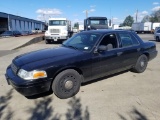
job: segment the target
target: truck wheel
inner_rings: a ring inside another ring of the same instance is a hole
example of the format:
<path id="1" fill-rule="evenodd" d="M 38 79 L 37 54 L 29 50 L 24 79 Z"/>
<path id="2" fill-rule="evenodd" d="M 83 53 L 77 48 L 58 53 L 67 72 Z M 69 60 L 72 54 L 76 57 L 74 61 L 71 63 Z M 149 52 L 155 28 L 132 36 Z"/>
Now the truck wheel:
<path id="1" fill-rule="evenodd" d="M 45 41 L 46 44 L 50 44 L 50 41 L 46 40 Z"/>
<path id="2" fill-rule="evenodd" d="M 148 63 L 148 59 L 146 55 L 144 55 L 144 54 L 140 56 L 137 61 L 135 66 L 132 70 L 132 71 L 137 73 L 141 73 L 145 71 Z"/>
<path id="3" fill-rule="evenodd" d="M 156 37 L 156 41 L 158 41 L 159 43 L 160 39 L 157 35 Z"/>
<path id="4" fill-rule="evenodd" d="M 78 93 L 79 90 L 81 85 L 81 75 L 76 71 L 72 69 L 68 69 L 66 70 L 65 70 L 59 73 L 55 78 L 52 84 L 52 89 L 54 93 L 57 97 L 61 99 L 65 99 L 73 96 Z"/>

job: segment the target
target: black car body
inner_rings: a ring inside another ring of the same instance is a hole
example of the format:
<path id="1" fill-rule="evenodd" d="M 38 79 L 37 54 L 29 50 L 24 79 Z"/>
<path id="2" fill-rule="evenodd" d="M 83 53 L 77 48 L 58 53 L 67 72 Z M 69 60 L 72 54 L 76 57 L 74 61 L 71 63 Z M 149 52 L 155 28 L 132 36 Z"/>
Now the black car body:
<path id="1" fill-rule="evenodd" d="M 141 40 L 138 35 L 134 32 L 130 31 L 116 30 L 94 30 L 92 31 L 85 31 L 77 34 L 70 38 L 66 41 L 60 47 L 56 48 L 52 48 L 40 50 L 28 53 L 18 56 L 14 58 L 11 64 L 6 71 L 6 78 L 9 84 L 10 84 L 19 92 L 25 96 L 29 96 L 44 92 L 51 90 L 55 93 L 55 95 L 62 99 L 71 97 L 79 91 L 81 83 L 89 81 L 98 78 L 129 69 L 135 72 L 140 73 L 145 71 L 148 62 L 157 56 L 157 52 L 155 43 Z"/>

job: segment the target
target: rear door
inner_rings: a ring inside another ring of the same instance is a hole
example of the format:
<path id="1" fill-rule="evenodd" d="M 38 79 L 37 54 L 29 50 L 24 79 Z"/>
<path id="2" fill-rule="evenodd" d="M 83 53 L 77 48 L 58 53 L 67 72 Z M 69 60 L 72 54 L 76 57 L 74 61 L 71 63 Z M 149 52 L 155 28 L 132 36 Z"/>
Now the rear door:
<path id="1" fill-rule="evenodd" d="M 120 44 L 119 52 L 119 56 L 121 59 L 120 64 L 121 62 L 121 68 L 125 69 L 129 68 L 134 65 L 135 65 L 136 62 L 138 58 L 141 53 L 140 50 L 141 50 L 139 41 L 134 36 L 131 32 L 120 32 L 118 33 Z"/>

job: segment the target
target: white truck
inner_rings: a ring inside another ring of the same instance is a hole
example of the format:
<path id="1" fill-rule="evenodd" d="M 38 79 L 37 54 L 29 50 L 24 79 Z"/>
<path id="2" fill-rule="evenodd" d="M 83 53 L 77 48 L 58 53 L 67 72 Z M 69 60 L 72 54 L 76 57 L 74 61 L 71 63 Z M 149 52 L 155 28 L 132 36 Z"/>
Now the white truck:
<path id="1" fill-rule="evenodd" d="M 45 40 L 46 44 L 56 41 L 68 39 L 71 35 L 72 34 L 71 27 L 71 21 L 67 20 L 67 18 L 49 18 L 48 29 L 45 33 Z"/>
<path id="2" fill-rule="evenodd" d="M 120 29 L 119 26 L 120 25 L 113 24 L 112 27 L 112 29 L 116 30 L 114 29 Z"/>
<path id="3" fill-rule="evenodd" d="M 133 30 L 138 33 L 152 33 L 153 29 L 152 28 L 152 22 L 147 22 L 143 23 L 139 22 L 137 23 L 133 23 L 132 26 L 132 30 Z"/>
<path id="4" fill-rule="evenodd" d="M 156 22 L 158 23 L 153 23 L 152 28 L 154 33 L 155 32 L 160 28 L 160 23 Z"/>
<path id="5" fill-rule="evenodd" d="M 84 25 L 79 25 L 79 32 L 84 31 Z"/>

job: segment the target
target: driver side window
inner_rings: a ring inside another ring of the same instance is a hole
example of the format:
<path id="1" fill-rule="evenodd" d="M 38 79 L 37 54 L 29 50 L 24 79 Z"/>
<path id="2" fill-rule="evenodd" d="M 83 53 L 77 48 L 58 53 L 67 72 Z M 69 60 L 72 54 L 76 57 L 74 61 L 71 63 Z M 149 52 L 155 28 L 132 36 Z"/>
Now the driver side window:
<path id="1" fill-rule="evenodd" d="M 110 50 L 118 47 L 116 35 L 112 33 L 109 34 L 104 36 L 104 37 L 100 43 L 100 45 L 102 45 L 107 46 L 107 50 Z"/>

